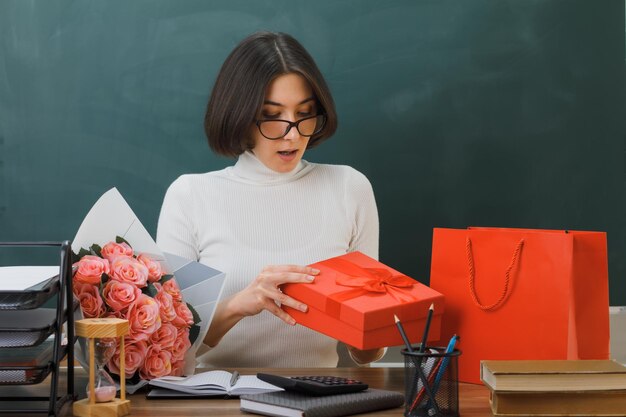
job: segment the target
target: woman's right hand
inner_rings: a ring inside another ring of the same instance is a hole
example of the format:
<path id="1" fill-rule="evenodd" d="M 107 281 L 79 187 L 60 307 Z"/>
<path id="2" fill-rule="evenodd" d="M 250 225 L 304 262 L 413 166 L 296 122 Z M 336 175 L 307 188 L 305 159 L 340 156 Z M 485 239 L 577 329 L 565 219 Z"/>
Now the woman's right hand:
<path id="1" fill-rule="evenodd" d="M 246 288 L 233 296 L 230 305 L 236 315 L 243 317 L 256 315 L 265 309 L 290 325 L 295 325 L 295 320 L 278 305 L 284 305 L 305 312 L 309 309 L 307 305 L 283 293 L 280 288 L 281 284 L 292 283 L 311 283 L 319 273 L 319 270 L 306 266 L 292 265 L 267 265 L 259 274 Z"/>
<path id="2" fill-rule="evenodd" d="M 253 281 L 244 289 L 218 304 L 209 329 L 204 339 L 204 343 L 211 347 L 216 346 L 225 334 L 244 317 L 256 315 L 265 310 L 273 314 L 288 324 L 295 325 L 295 320 L 278 306 L 285 305 L 304 312 L 308 309 L 307 305 L 286 295 L 280 289 L 280 285 L 288 283 L 310 283 L 314 281 L 314 277 L 319 274 L 319 270 L 307 266 L 289 265 L 270 265 L 265 267 Z"/>

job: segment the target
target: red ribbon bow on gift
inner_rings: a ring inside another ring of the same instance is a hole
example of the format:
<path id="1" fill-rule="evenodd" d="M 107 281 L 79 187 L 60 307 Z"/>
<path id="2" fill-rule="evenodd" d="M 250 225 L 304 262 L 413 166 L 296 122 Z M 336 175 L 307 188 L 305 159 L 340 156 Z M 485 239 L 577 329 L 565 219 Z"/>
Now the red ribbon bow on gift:
<path id="1" fill-rule="evenodd" d="M 334 258 L 321 262 L 322 265 L 328 266 L 346 275 L 337 277 L 335 281 L 338 285 L 353 287 L 353 289 L 339 292 L 331 295 L 327 298 L 326 312 L 334 317 L 339 318 L 339 313 L 341 306 L 341 302 L 371 293 L 388 294 L 398 301 L 414 301 L 415 297 L 405 292 L 402 288 L 409 288 L 416 284 L 414 280 L 407 276 L 402 274 L 394 274 L 389 270 L 381 268 L 365 268 L 344 259 Z"/>
<path id="2" fill-rule="evenodd" d="M 407 276 L 400 274 L 394 275 L 388 270 L 380 268 L 361 268 L 364 276 L 343 276 L 337 277 L 335 282 L 339 285 L 353 287 L 359 287 L 368 292 L 385 293 L 390 293 L 393 297 L 393 293 L 394 288 L 405 288 L 412 287 L 415 281 Z"/>

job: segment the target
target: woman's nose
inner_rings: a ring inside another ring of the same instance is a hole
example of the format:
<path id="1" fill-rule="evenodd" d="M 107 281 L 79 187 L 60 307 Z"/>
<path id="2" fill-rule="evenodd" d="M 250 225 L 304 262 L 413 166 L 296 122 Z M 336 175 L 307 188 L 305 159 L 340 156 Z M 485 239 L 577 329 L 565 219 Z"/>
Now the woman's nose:
<path id="1" fill-rule="evenodd" d="M 300 138 L 300 134 L 298 130 L 296 125 L 292 125 L 286 134 L 285 133 L 284 139 L 292 140 L 296 140 Z"/>

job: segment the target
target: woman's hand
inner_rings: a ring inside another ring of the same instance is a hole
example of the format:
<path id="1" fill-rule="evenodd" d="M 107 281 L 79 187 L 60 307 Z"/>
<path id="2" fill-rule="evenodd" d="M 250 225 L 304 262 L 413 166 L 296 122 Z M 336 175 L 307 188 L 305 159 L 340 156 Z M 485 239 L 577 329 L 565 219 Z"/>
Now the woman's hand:
<path id="1" fill-rule="evenodd" d="M 210 327 L 203 342 L 211 347 L 216 346 L 224 335 L 242 318 L 258 314 L 265 309 L 290 325 L 295 325 L 295 320 L 288 314 L 280 308 L 278 304 L 285 305 L 304 312 L 308 309 L 307 305 L 296 300 L 281 292 L 280 285 L 287 283 L 311 283 L 320 271 L 311 267 L 294 265 L 271 265 L 265 267 L 253 281 L 244 289 L 218 304 Z"/>
<path id="2" fill-rule="evenodd" d="M 356 362 L 359 365 L 365 365 L 372 362 L 379 360 L 383 357 L 386 352 L 386 348 L 378 348 L 366 350 L 361 350 L 356 348 L 349 345 L 346 345 L 348 351 L 352 360 Z"/>
<path id="3" fill-rule="evenodd" d="M 278 304 L 285 305 L 303 312 L 307 312 L 308 306 L 281 292 L 280 285 L 287 283 L 312 283 L 319 270 L 307 266 L 287 265 L 273 265 L 265 267 L 250 285 L 240 292 L 234 295 L 232 306 L 234 314 L 243 317 L 255 315 L 266 309 L 288 324 L 295 325 L 295 320 L 288 314 L 280 308 Z"/>

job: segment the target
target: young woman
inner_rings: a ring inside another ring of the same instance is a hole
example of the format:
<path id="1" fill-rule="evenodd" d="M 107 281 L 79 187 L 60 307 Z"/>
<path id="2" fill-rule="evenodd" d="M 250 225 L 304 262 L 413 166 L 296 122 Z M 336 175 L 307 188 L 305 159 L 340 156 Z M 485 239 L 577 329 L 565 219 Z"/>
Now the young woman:
<path id="1" fill-rule="evenodd" d="M 165 196 L 158 224 L 157 242 L 162 250 L 204 263 L 226 273 L 225 286 L 199 356 L 201 364 L 218 367 L 300 367 L 337 366 L 337 341 L 295 323 L 294 319 L 280 308 L 280 303 L 306 312 L 306 300 L 296 300 L 281 293 L 280 285 L 291 282 L 312 283 L 319 272 L 305 265 L 358 250 L 374 258 L 378 257 L 378 214 L 372 188 L 365 176 L 350 167 L 309 163 L 302 159 L 304 152 L 328 139 L 336 131 L 337 121 L 333 100 L 325 81 L 311 56 L 295 39 L 284 33 L 258 32 L 244 39 L 231 53 L 223 64 L 212 91 L 205 118 L 205 129 L 210 147 L 218 154 L 238 158 L 235 165 L 222 170 L 201 174 L 183 175 L 170 186 Z M 348 346 L 351 357 L 360 365 L 379 359 L 385 351 L 381 349 L 362 351 Z"/>

